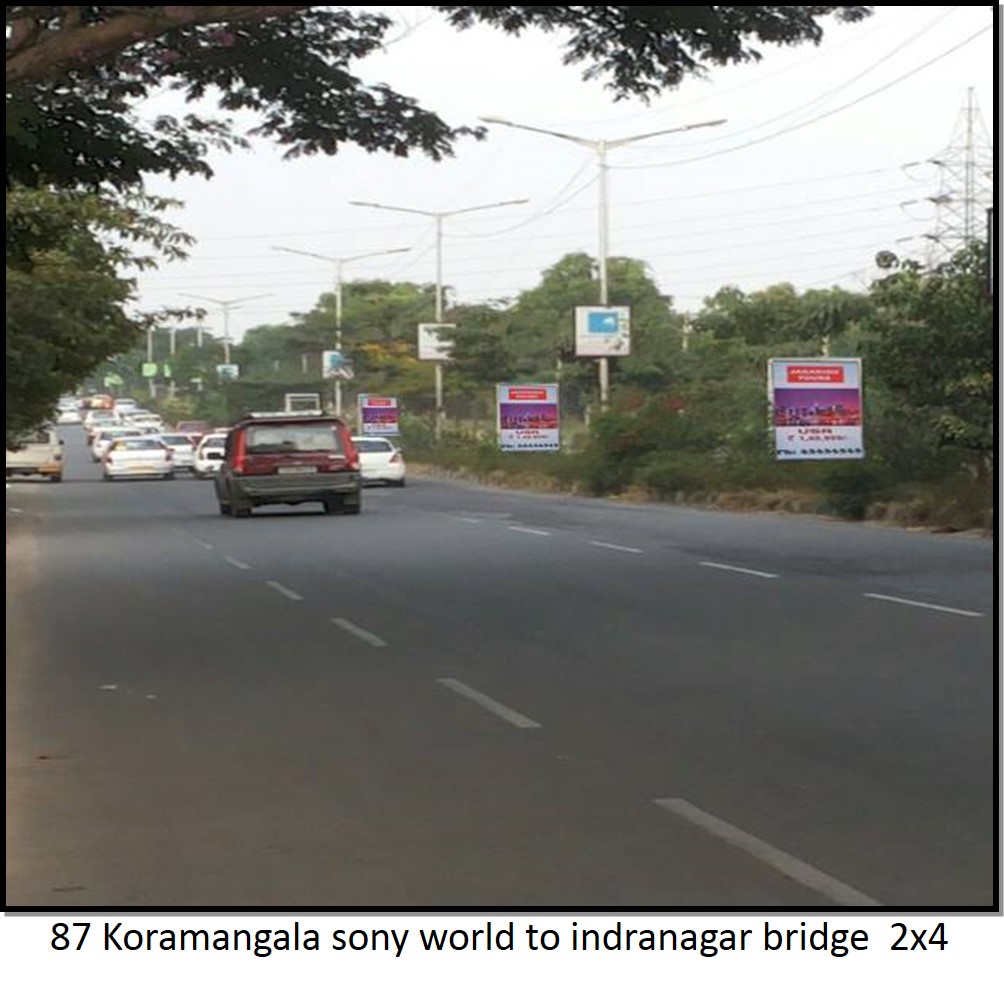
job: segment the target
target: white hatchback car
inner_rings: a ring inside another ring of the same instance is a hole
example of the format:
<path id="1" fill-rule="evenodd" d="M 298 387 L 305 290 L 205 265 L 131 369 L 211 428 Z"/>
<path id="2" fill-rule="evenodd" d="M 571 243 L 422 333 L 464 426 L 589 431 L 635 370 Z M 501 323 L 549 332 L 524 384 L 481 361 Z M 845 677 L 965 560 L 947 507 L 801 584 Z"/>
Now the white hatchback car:
<path id="1" fill-rule="evenodd" d="M 193 460 L 192 468 L 196 477 L 202 479 L 208 479 L 219 470 L 223 461 L 227 434 L 214 432 L 204 437 L 197 446 Z"/>
<path id="2" fill-rule="evenodd" d="M 358 453 L 363 483 L 384 483 L 402 488 L 406 483 L 406 466 L 401 451 L 388 438 L 373 436 L 353 436 L 352 441 Z"/>
<path id="3" fill-rule="evenodd" d="M 141 436 L 115 439 L 103 458 L 103 479 L 108 481 L 120 478 L 156 477 L 163 479 L 174 479 L 173 453 L 169 447 L 154 437 Z"/>

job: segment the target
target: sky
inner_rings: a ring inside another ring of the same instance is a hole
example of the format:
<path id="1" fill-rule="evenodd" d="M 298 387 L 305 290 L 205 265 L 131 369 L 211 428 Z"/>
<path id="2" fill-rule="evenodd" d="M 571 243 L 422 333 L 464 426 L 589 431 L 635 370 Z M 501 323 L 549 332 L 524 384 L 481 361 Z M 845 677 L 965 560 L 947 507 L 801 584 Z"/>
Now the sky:
<path id="1" fill-rule="evenodd" d="M 596 142 L 608 142 L 720 120 L 726 122 L 632 141 L 607 152 L 609 255 L 642 259 L 677 311 L 694 312 L 724 284 L 749 292 L 784 281 L 801 290 L 838 286 L 860 291 L 878 274 L 873 258 L 880 249 L 923 259 L 932 247 L 931 237 L 960 230 L 961 169 L 947 166 L 965 158 L 959 127 L 970 91 L 983 119 L 976 132 L 976 190 L 991 189 L 994 51 L 993 11 L 989 6 L 879 6 L 872 17 L 853 25 L 825 18 L 822 44 L 764 48 L 760 63 L 711 69 L 653 101 L 615 100 L 600 82 L 582 81 L 583 66 L 562 66 L 559 40 L 536 32 L 517 39 L 483 27 L 458 34 L 427 7 L 379 7 L 401 22 L 385 50 L 353 67 L 365 81 L 387 83 L 458 126 L 491 116 Z M 275 246 L 338 258 L 409 248 L 343 264 L 346 296 L 353 280 L 436 281 L 434 218 L 348 204 L 355 199 L 428 212 L 475 211 L 443 219 L 443 279 L 450 303 L 504 302 L 539 283 L 542 272 L 572 251 L 598 255 L 599 222 L 598 149 L 544 134 L 491 124 L 487 141 L 459 141 L 454 158 L 436 164 L 419 156 L 404 160 L 348 147 L 334 157 L 283 160 L 280 149 L 259 140 L 250 151 L 212 157 L 213 179 L 151 180 L 149 191 L 183 200 L 169 218 L 198 239 L 188 259 L 140 276 L 138 304 L 145 308 L 201 303 L 189 295 L 232 302 L 229 331 L 236 340 L 251 326 L 288 322 L 292 313 L 309 311 L 334 284 L 336 263 L 277 251 Z M 222 335 L 221 308 L 205 302 L 207 328 Z M 172 96 L 154 98 L 143 112 L 167 112 Z M 518 198 L 526 204 L 493 205 Z"/>

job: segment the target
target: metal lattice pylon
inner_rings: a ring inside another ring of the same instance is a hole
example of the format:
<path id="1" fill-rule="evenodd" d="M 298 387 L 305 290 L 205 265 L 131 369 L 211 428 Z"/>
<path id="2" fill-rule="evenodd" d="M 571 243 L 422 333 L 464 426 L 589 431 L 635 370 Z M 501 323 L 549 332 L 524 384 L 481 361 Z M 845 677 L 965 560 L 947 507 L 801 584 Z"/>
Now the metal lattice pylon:
<path id="1" fill-rule="evenodd" d="M 985 238 L 986 210 L 994 204 L 994 161 L 993 144 L 977 104 L 973 89 L 969 87 L 949 144 L 940 152 L 928 160 L 940 169 L 939 191 L 931 200 L 936 207 L 934 231 L 925 235 L 928 241 L 927 264 L 932 265 L 945 261 L 969 243 Z"/>

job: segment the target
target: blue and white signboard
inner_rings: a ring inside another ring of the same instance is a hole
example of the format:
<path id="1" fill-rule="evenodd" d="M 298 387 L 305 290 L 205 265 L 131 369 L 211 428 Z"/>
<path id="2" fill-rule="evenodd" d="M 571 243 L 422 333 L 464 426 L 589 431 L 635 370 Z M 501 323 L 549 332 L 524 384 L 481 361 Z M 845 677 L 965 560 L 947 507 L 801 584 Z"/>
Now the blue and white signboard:
<path id="1" fill-rule="evenodd" d="M 417 354 L 419 360 L 430 361 L 448 361 L 451 357 L 454 346 L 453 340 L 440 337 L 440 330 L 454 330 L 457 326 L 452 323 L 419 323 L 418 328 L 418 337 Z"/>
<path id="2" fill-rule="evenodd" d="M 216 364 L 217 377 L 221 380 L 238 380 L 240 370 L 238 364 L 228 363 Z"/>
<path id="3" fill-rule="evenodd" d="M 330 350 L 322 352 L 322 377 L 326 379 L 335 378 L 348 380 L 353 378 L 353 369 L 350 361 L 340 351 Z"/>
<path id="4" fill-rule="evenodd" d="M 630 354 L 630 307 L 593 307 L 577 306 L 575 312 L 575 347 L 577 356 L 592 357 L 625 356 Z"/>

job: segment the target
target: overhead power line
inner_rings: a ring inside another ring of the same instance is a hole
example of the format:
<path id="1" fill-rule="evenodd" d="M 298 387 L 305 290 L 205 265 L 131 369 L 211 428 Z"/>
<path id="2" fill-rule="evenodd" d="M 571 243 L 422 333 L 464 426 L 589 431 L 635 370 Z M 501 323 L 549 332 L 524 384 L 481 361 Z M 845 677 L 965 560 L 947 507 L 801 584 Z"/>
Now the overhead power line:
<path id="1" fill-rule="evenodd" d="M 736 152 L 777 138 L 812 125 L 855 106 L 891 88 L 957 51 L 991 29 L 992 25 L 987 25 L 936 56 L 885 84 L 870 91 L 857 98 L 807 120 L 786 127 L 767 135 L 744 142 L 735 146 L 690 157 L 677 159 L 672 161 L 639 165 L 619 165 L 611 166 L 619 170 L 645 170 L 698 162 Z"/>

